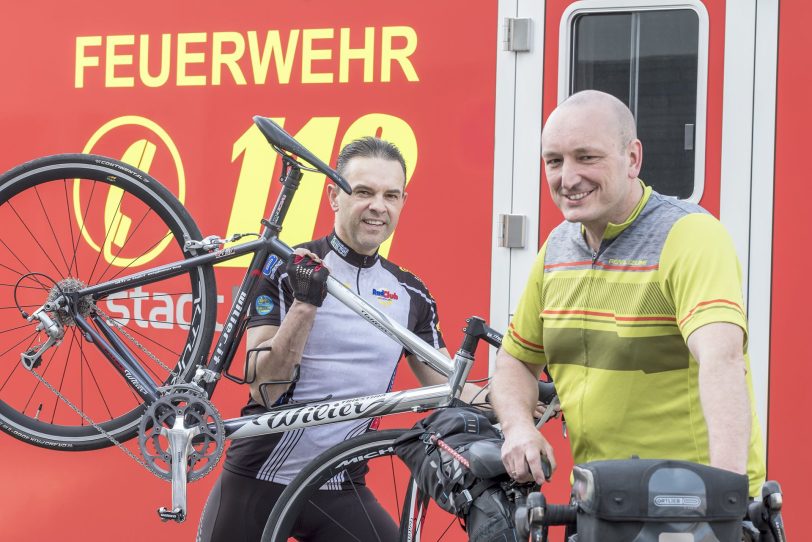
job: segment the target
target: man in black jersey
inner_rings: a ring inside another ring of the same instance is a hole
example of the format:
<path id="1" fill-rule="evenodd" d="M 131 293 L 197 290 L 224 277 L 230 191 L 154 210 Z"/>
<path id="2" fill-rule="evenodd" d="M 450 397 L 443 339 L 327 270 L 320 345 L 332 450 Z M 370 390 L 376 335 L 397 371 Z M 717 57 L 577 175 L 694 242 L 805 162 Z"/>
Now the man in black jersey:
<path id="1" fill-rule="evenodd" d="M 349 196 L 334 185 L 327 186 L 328 201 L 335 214 L 334 229 L 330 236 L 298 246 L 295 257 L 286 265 L 271 255 L 263 270 L 265 278 L 251 306 L 247 348 L 272 347 L 256 359 L 257 377 L 242 415 L 261 413 L 266 405 L 319 400 L 331 395 L 334 400 L 386 392 L 390 390 L 403 349 L 332 297 L 325 298 L 326 268 L 333 277 L 448 356 L 439 328 L 435 301 L 420 278 L 378 255 L 379 246 L 393 233 L 407 197 L 405 190 L 406 164 L 396 146 L 377 138 L 367 137 L 349 143 L 339 154 L 337 169 L 353 188 Z M 370 430 L 371 420 L 358 420 L 233 441 L 223 471 L 207 501 L 198 533 L 198 541 L 258 541 L 274 503 L 289 482 L 312 458 L 342 441 Z M 295 533 L 306 540 L 337 542 L 344 540 L 395 540 L 398 526 L 364 485 L 349 491 L 346 474 L 327 483 L 317 498 L 319 512 L 303 513 Z M 443 383 L 446 379 L 406 352 L 409 365 L 423 385 Z M 259 392 L 259 383 L 289 379 L 296 365 L 300 366 L 300 379 L 293 385 L 266 387 L 264 399 Z M 329 516 L 346 518 L 358 517 L 358 521 L 344 521 L 358 531 L 346 534 L 325 518 Z M 462 397 L 471 401 L 480 389 L 467 385 Z M 366 505 L 364 510 L 358 506 L 359 495 Z"/>

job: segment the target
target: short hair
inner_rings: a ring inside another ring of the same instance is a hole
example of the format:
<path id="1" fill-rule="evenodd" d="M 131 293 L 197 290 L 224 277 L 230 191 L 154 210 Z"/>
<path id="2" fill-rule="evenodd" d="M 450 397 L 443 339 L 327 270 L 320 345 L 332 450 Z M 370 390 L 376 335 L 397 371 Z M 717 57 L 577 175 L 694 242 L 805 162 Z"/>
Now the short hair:
<path id="1" fill-rule="evenodd" d="M 632 140 L 637 139 L 636 122 L 634 117 L 631 111 L 626 104 L 615 96 L 601 91 L 589 89 L 578 92 L 566 98 L 558 107 L 565 107 L 587 105 L 600 105 L 606 107 L 616 119 L 618 127 L 618 140 L 621 150 L 625 148 Z"/>
<path id="2" fill-rule="evenodd" d="M 343 147 L 338 156 L 336 170 L 339 174 L 343 176 L 349 162 L 354 158 L 380 158 L 386 160 L 396 161 L 401 165 L 404 175 L 404 180 L 406 177 L 406 163 L 399 149 L 393 143 L 371 136 L 366 136 L 354 140 Z"/>

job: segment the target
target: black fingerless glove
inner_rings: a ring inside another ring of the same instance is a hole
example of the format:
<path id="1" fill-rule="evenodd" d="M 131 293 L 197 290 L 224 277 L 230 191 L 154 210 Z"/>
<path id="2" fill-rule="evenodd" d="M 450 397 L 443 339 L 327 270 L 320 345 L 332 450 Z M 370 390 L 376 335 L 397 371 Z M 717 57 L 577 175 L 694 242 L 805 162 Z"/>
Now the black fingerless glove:
<path id="1" fill-rule="evenodd" d="M 288 261 L 286 269 L 295 299 L 320 307 L 327 294 L 326 282 L 330 271 L 320 262 L 316 262 L 308 256 L 294 254 Z"/>

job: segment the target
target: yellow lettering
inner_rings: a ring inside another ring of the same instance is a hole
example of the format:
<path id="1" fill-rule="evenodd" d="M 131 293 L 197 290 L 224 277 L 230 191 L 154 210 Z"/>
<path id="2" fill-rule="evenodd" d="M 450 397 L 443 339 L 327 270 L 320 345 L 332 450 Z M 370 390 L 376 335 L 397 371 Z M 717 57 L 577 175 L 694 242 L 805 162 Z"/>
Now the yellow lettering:
<path id="1" fill-rule="evenodd" d="M 391 66 L 393 62 L 397 62 L 409 82 L 420 81 L 409 58 L 415 51 L 417 46 L 417 35 L 413 28 L 405 26 L 397 27 L 382 27 L 381 77 L 382 82 L 391 82 Z M 400 49 L 393 49 L 393 40 L 396 38 L 405 38 L 406 42 L 404 47 Z"/>
<path id="2" fill-rule="evenodd" d="M 88 47 L 99 47 L 102 43 L 102 36 L 78 36 L 76 40 L 75 65 L 75 88 L 84 88 L 84 72 L 87 67 L 99 67 L 99 56 L 88 56 L 85 50 Z"/>
<path id="3" fill-rule="evenodd" d="M 140 37 L 139 60 L 139 76 L 141 81 L 145 86 L 154 88 L 162 86 L 168 81 L 170 70 L 171 38 L 171 34 L 164 33 L 161 39 L 160 66 L 160 70 L 157 76 L 152 76 L 149 72 L 149 35 L 143 33 Z"/>
<path id="4" fill-rule="evenodd" d="M 256 31 L 248 31 L 248 37 L 249 51 L 255 84 L 265 84 L 271 56 L 274 58 L 279 84 L 285 84 L 289 83 L 296 46 L 299 36 L 299 29 L 290 30 L 286 51 L 282 49 L 279 31 L 275 30 L 268 31 L 261 56 L 259 50 L 259 46 Z"/>
<path id="5" fill-rule="evenodd" d="M 245 42 L 243 36 L 236 32 L 214 32 L 212 36 L 213 43 L 212 62 L 212 85 L 221 85 L 221 79 L 222 67 L 226 66 L 230 72 L 233 79 L 239 85 L 246 85 L 246 80 L 238 63 L 239 59 L 243 56 L 245 49 Z M 233 51 L 229 53 L 224 52 L 224 43 L 229 43 L 233 44 Z"/>
<path id="6" fill-rule="evenodd" d="M 272 176 L 277 156 L 257 127 L 252 125 L 233 146 L 232 162 L 242 155 L 243 159 L 227 230 L 228 234 L 256 231 L 260 218 L 265 216 L 269 201 Z M 282 238 L 287 243 L 293 245 L 312 239 L 324 186 L 325 176 L 306 171 L 286 217 Z M 315 117 L 310 120 L 294 137 L 324 162 L 328 162 L 335 142 L 339 117 Z M 250 255 L 223 262 L 219 265 L 226 267 L 247 267 L 250 262 Z M 273 118 L 277 124 L 283 125 L 285 119 Z"/>
<path id="7" fill-rule="evenodd" d="M 319 73 L 313 72 L 312 67 L 313 61 L 324 60 L 330 60 L 332 57 L 332 49 L 314 49 L 313 44 L 314 40 L 332 39 L 334 35 L 334 30 L 330 28 L 325 29 L 305 29 L 303 32 L 302 57 L 302 83 L 333 83 L 333 73 Z"/>
<path id="8" fill-rule="evenodd" d="M 373 78 L 374 49 L 375 41 L 375 30 L 373 26 L 365 28 L 364 46 L 359 49 L 354 49 L 350 48 L 350 28 L 341 28 L 340 33 L 340 49 L 339 56 L 340 60 L 339 75 L 339 83 L 347 83 L 349 79 L 349 61 L 356 59 L 363 60 L 364 68 L 363 82 L 372 82 Z"/>
<path id="9" fill-rule="evenodd" d="M 105 86 L 110 88 L 121 87 L 134 87 L 134 77 L 115 76 L 115 70 L 116 66 L 132 65 L 133 61 L 133 54 L 116 54 L 116 48 L 119 46 L 129 46 L 134 45 L 134 35 L 118 35 L 106 37 L 105 79 Z"/>
<path id="10" fill-rule="evenodd" d="M 206 43 L 207 39 L 206 33 L 178 33 L 177 56 L 177 69 L 176 80 L 178 86 L 202 86 L 206 85 L 206 75 L 191 75 L 187 74 L 187 66 L 190 64 L 199 64 L 205 62 L 205 54 L 202 52 L 189 52 L 187 49 L 190 44 L 195 44 Z"/>
<path id="11" fill-rule="evenodd" d="M 357 138 L 372 135 L 393 143 L 400 149 L 407 166 L 406 185 L 410 181 L 417 164 L 418 156 L 418 149 L 416 137 L 410 126 L 402 119 L 391 115 L 376 113 L 365 115 L 354 122 L 348 129 L 341 144 L 341 148 Z M 380 247 L 379 252 L 383 257 L 387 257 L 390 250 L 394 232 Z"/>

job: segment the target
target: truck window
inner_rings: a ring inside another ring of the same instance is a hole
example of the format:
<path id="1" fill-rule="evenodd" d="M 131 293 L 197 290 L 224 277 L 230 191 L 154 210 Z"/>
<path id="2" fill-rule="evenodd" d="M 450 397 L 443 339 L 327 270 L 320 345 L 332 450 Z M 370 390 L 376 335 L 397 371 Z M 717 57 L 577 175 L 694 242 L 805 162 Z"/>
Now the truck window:
<path id="1" fill-rule="evenodd" d="M 577 11 L 569 20 L 569 71 L 567 95 L 584 89 L 597 89 L 613 94 L 629 106 L 637 121 L 638 136 L 644 143 L 644 157 L 641 178 L 661 193 L 697 201 L 701 195 L 704 177 L 704 113 L 705 78 L 700 82 L 699 14 L 691 9 L 660 9 L 635 11 Z"/>

